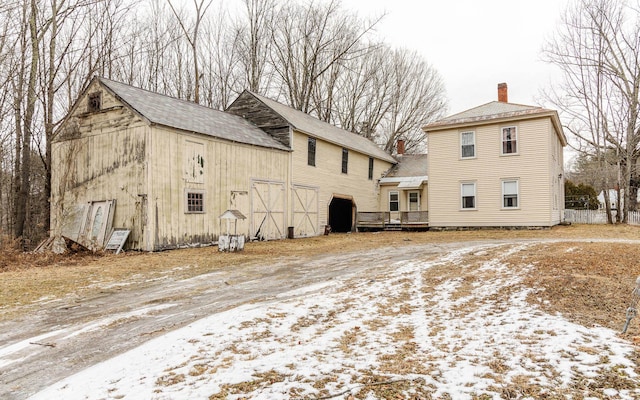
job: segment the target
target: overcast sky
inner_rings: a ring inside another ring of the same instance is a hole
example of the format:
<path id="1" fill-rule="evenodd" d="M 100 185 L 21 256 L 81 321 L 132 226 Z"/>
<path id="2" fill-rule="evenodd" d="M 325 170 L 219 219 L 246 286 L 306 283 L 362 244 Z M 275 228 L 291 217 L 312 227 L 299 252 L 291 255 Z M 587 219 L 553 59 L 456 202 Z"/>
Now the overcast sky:
<path id="1" fill-rule="evenodd" d="M 444 79 L 450 107 L 448 114 L 456 113 L 497 99 L 497 84 L 505 81 L 508 85 L 510 102 L 532 105 L 538 105 L 539 91 L 559 76 L 556 69 L 542 61 L 541 50 L 546 38 L 552 35 L 569 0 L 541 0 L 535 1 L 509 0 L 342 0 L 344 8 L 356 11 L 363 17 L 388 13 L 376 30 L 387 43 L 419 51 L 431 65 L 437 69 Z"/>

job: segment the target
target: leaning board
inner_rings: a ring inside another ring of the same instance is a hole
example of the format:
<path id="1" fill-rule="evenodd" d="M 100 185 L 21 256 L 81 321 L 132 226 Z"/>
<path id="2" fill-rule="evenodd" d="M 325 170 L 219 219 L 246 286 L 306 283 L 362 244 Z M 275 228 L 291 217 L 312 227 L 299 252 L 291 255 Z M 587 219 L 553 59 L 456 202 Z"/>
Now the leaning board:
<path id="1" fill-rule="evenodd" d="M 131 231 L 127 229 L 121 229 L 115 228 L 113 231 L 106 246 L 105 245 L 105 250 L 116 250 L 117 255 L 122 249 Z"/>

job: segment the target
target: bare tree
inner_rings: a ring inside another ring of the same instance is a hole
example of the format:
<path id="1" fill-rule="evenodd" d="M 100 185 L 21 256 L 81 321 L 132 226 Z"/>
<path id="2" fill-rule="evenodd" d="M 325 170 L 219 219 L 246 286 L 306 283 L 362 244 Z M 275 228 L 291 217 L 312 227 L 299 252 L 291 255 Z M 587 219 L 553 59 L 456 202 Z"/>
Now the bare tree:
<path id="1" fill-rule="evenodd" d="M 194 0 L 195 13 L 195 17 L 192 28 L 187 28 L 184 17 L 177 12 L 170 0 L 167 0 L 171 9 L 178 21 L 186 39 L 191 47 L 194 71 L 194 97 L 193 99 L 195 103 L 200 103 L 200 72 L 198 59 L 199 55 L 198 46 L 199 28 L 206 12 L 212 2 L 211 0 Z"/>
<path id="2" fill-rule="evenodd" d="M 269 86 L 269 80 L 265 81 L 268 66 L 270 43 L 270 33 L 269 31 L 274 24 L 274 11 L 276 7 L 276 0 L 243 0 L 246 13 L 246 19 L 240 19 L 236 22 L 238 34 L 239 59 L 242 64 L 246 78 L 247 89 L 257 93 L 262 93 L 262 89 Z"/>
<path id="3" fill-rule="evenodd" d="M 623 189 L 625 196 L 624 206 L 626 211 L 635 209 L 639 178 L 638 164 L 640 135 L 640 65 L 640 13 L 627 7 L 625 3 L 613 0 L 581 0 L 569 7 L 564 15 L 562 27 L 544 49 L 546 58 L 560 67 L 564 76 L 564 84 L 549 90 L 545 93 L 545 98 L 561 110 L 568 121 L 566 128 L 576 140 L 575 149 L 592 155 L 603 167 L 610 162 L 611 155 L 615 154 L 615 163 L 618 167 L 617 186 Z M 608 174 L 603 174 L 600 187 L 606 195 L 613 186 Z M 627 212 L 617 215 L 617 222 L 624 221 Z M 609 222 L 613 222 L 610 208 L 607 208 Z"/>
<path id="4" fill-rule="evenodd" d="M 310 3 L 304 6 L 296 3 L 284 5 L 279 9 L 272 26 L 271 61 L 284 91 L 283 95 L 290 106 L 304 112 L 313 112 L 322 117 L 328 110 L 312 110 L 312 98 L 317 82 L 326 74 L 332 72 L 332 68 L 345 61 L 362 56 L 367 51 L 358 46 L 366 35 L 378 23 L 379 19 L 369 22 L 360 21 L 357 16 L 342 10 L 339 0 L 331 0 L 322 4 Z"/>

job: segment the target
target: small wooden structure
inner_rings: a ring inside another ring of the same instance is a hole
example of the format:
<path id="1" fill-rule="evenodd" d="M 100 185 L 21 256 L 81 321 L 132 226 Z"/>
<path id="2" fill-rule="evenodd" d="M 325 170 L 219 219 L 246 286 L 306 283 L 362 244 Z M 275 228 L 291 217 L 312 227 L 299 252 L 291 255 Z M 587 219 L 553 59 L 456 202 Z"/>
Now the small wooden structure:
<path id="1" fill-rule="evenodd" d="M 226 234 L 220 236 L 218 242 L 219 251 L 240 251 L 244 249 L 245 238 L 244 234 L 237 235 L 237 223 L 238 219 L 244 220 L 246 218 L 240 211 L 231 209 L 225 211 L 219 218 L 222 224 L 222 220 L 226 220 Z M 234 230 L 233 234 L 230 233 L 232 220 L 234 224 Z M 222 227 L 220 227 L 220 231 L 222 231 Z"/>

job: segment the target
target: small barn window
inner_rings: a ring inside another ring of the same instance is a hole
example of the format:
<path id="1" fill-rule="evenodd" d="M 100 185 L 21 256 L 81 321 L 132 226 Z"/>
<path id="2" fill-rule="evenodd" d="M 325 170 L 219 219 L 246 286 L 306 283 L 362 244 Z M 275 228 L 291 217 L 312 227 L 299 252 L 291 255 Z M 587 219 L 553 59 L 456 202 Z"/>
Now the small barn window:
<path id="1" fill-rule="evenodd" d="M 101 105 L 101 92 L 93 92 L 95 93 L 90 93 L 88 96 L 88 112 L 93 112 L 98 111 L 102 108 Z"/>
<path id="2" fill-rule="evenodd" d="M 374 161 L 373 157 L 369 157 L 369 161 L 368 176 L 368 180 L 372 180 L 373 179 L 374 165 Z"/>
<path id="3" fill-rule="evenodd" d="M 204 192 L 200 191 L 186 191 L 186 213 L 204 213 Z"/>
<path id="4" fill-rule="evenodd" d="M 308 141 L 308 165 L 311 166 L 315 166 L 316 164 L 316 139 L 309 136 Z"/>
<path id="5" fill-rule="evenodd" d="M 347 174 L 348 172 L 348 158 L 349 152 L 348 154 L 348 149 L 344 148 L 342 150 L 342 173 Z"/>

